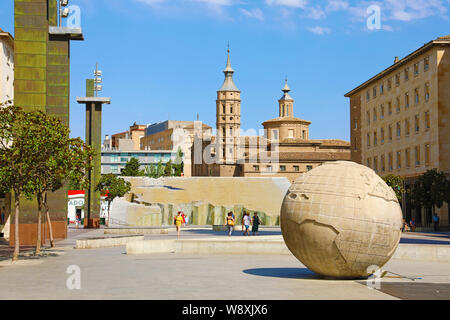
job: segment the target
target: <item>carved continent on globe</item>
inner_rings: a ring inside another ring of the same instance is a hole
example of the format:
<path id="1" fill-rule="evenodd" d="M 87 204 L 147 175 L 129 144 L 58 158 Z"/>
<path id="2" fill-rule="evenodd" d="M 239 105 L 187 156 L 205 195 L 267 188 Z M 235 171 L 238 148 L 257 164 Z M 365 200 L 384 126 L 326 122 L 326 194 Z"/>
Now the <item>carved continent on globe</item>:
<path id="1" fill-rule="evenodd" d="M 282 204 L 280 221 L 282 233 L 286 244 L 290 251 L 309 269 L 324 276 L 339 278 L 356 278 L 367 277 L 371 272 L 367 268 L 374 265 L 381 268 L 394 254 L 401 237 L 402 213 L 395 193 L 373 170 L 357 163 L 346 161 L 336 161 L 323 164 L 297 178 L 288 191 Z"/>

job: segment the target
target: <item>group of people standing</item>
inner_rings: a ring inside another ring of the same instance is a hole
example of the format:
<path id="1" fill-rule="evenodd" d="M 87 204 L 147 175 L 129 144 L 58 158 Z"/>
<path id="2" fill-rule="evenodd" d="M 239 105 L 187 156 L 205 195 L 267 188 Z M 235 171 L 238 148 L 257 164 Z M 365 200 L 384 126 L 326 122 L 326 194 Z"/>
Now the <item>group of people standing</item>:
<path id="1" fill-rule="evenodd" d="M 403 219 L 403 223 L 402 230 L 404 232 L 411 231 L 409 232 L 414 232 L 416 228 L 416 223 L 413 217 L 408 224 L 405 219 Z M 432 218 L 433 221 L 434 231 L 437 232 L 439 231 L 439 227 L 440 217 L 435 213 Z"/>
<path id="2" fill-rule="evenodd" d="M 242 229 L 244 237 L 245 235 L 250 236 L 250 226 L 252 226 L 251 231 L 254 236 L 258 234 L 259 230 L 259 226 L 261 223 L 261 221 L 259 217 L 257 212 L 255 212 L 253 217 L 250 216 L 250 213 L 246 212 L 244 212 L 241 223 L 242 225 Z M 236 220 L 234 215 L 233 212 L 229 212 L 226 219 L 227 230 L 228 236 L 231 236 L 235 225 L 236 224 Z"/>

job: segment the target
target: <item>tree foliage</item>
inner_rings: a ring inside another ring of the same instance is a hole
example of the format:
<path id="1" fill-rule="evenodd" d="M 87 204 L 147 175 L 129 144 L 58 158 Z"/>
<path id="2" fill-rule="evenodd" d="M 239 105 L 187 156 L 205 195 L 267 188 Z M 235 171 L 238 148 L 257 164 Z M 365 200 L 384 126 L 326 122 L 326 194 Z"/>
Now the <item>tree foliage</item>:
<path id="1" fill-rule="evenodd" d="M 93 149 L 85 144 L 80 138 L 69 138 L 70 130 L 61 120 L 48 115 L 42 112 L 37 112 L 30 114 L 36 121 L 34 125 L 37 129 L 32 142 L 40 150 L 39 156 L 34 159 L 35 163 L 32 173 L 31 182 L 33 186 L 38 204 L 38 234 L 36 248 L 36 253 L 40 252 L 41 233 L 40 235 L 41 213 L 43 209 L 45 209 L 49 226 L 49 230 L 52 230 L 50 221 L 49 210 L 47 200 L 47 192 L 53 192 L 61 188 L 66 181 L 71 181 L 71 184 L 77 184 L 83 189 L 88 187 L 88 173 L 92 167 L 92 161 L 94 154 Z M 53 247 L 53 236 L 50 231 L 50 240 Z"/>
<path id="2" fill-rule="evenodd" d="M 170 160 L 165 164 L 164 169 L 164 176 L 168 177 L 173 175 L 172 161 Z"/>
<path id="3" fill-rule="evenodd" d="M 98 191 L 102 194 L 106 194 L 105 200 L 108 204 L 108 220 L 107 225 L 109 225 L 110 206 L 114 199 L 118 197 L 122 197 L 131 190 L 131 183 L 113 174 L 107 174 L 102 176 L 95 190 Z"/>
<path id="4" fill-rule="evenodd" d="M 441 208 L 444 202 L 448 202 L 449 200 L 450 187 L 444 172 L 438 172 L 437 169 L 432 169 L 427 171 L 417 179 L 412 188 L 411 193 L 411 198 L 413 206 L 417 208 L 420 207 L 428 208 L 432 208 L 433 212 L 436 205 L 439 208 Z"/>
<path id="5" fill-rule="evenodd" d="M 10 103 L 0 109 L 0 184 L 3 191 L 9 192 L 13 191 L 15 199 L 15 248 L 13 256 L 13 261 L 18 259 L 20 240 L 19 242 L 18 228 L 20 212 L 20 197 L 24 196 L 29 199 L 36 197 L 38 204 L 38 232 L 36 252 L 40 252 L 40 231 L 41 217 L 43 208 L 46 209 L 52 241 L 51 224 L 49 218 L 46 192 L 59 190 L 67 179 L 76 180 L 83 185 L 87 182 L 86 174 L 93 156 L 92 150 L 84 144 L 81 139 L 69 139 L 69 130 L 61 121 L 42 112 L 26 112 Z"/>
<path id="6" fill-rule="evenodd" d="M 390 174 L 386 176 L 383 179 L 386 183 L 389 186 L 393 189 L 396 195 L 399 202 L 400 203 L 402 203 L 402 196 L 405 191 L 404 184 L 404 180 L 401 176 Z"/>
<path id="7" fill-rule="evenodd" d="M 140 164 L 138 159 L 134 157 L 132 157 L 127 163 L 122 171 L 121 175 L 124 176 L 129 177 L 142 176 L 144 175 L 144 171 L 142 170 L 140 170 Z"/>
<path id="8" fill-rule="evenodd" d="M 34 191 L 32 181 L 33 160 L 39 155 L 39 151 L 32 141 L 37 129 L 33 127 L 33 119 L 19 108 L 11 105 L 12 101 L 8 101 L 6 105 L 0 105 L 0 185 L 3 192 L 14 192 L 14 202 L 15 206 L 14 219 L 14 238 L 15 246 L 12 261 L 18 260 L 20 247 L 19 230 L 20 202 L 22 195 L 30 200 L 34 197 Z"/>

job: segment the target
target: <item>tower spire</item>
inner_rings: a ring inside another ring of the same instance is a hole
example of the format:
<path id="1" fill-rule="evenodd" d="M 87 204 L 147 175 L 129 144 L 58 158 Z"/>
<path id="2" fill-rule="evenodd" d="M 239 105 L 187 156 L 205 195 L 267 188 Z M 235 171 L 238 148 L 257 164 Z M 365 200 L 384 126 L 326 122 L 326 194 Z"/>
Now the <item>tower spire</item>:
<path id="1" fill-rule="evenodd" d="M 229 44 L 228 42 L 227 57 L 227 62 L 225 70 L 223 71 L 225 75 L 225 80 L 220 90 L 218 91 L 239 91 L 239 90 L 234 83 L 233 78 L 234 71 L 232 67 L 231 68 L 230 49 Z"/>

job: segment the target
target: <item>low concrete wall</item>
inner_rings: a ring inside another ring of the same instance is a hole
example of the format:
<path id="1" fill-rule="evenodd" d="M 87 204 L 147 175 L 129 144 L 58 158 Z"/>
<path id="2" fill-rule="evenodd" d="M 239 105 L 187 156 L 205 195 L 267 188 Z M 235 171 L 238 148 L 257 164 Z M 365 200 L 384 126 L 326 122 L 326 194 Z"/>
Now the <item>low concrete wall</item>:
<path id="1" fill-rule="evenodd" d="M 171 253 L 176 252 L 176 240 L 148 240 L 146 241 L 135 241 L 127 243 L 126 248 L 126 253 L 131 255 L 142 254 L 166 253 Z"/>
<path id="2" fill-rule="evenodd" d="M 190 254 L 263 254 L 270 255 L 274 254 L 289 255 L 291 254 L 284 242 L 279 236 L 258 236 L 260 237 L 238 238 L 218 238 L 167 240 L 149 240 L 133 242 L 127 244 L 127 254 L 175 253 Z M 427 245 L 401 244 L 397 249 L 392 259 L 438 262 L 450 262 L 450 246 L 438 245 Z"/>
<path id="3" fill-rule="evenodd" d="M 231 238 L 197 239 L 169 240 L 150 240 L 131 242 L 127 244 L 127 254 L 141 254 L 164 253 L 202 254 L 291 254 L 284 242 L 270 236 L 265 237 L 258 237 L 258 239 L 246 238 L 243 239 Z"/>
<path id="4" fill-rule="evenodd" d="M 405 244 L 401 244 L 397 249 L 392 259 L 413 260 L 423 261 L 444 262 L 450 262 L 450 246 L 446 245 L 427 245 Z"/>
<path id="5" fill-rule="evenodd" d="M 259 240 L 245 241 L 229 241 L 225 239 L 223 240 L 202 241 L 194 240 L 181 240 L 176 242 L 176 253 L 191 254 L 259 254 L 272 255 L 277 254 L 286 255 L 291 254 L 283 241 L 263 241 Z"/>
<path id="6" fill-rule="evenodd" d="M 166 234 L 168 234 L 169 228 L 105 228 L 104 230 L 104 234 L 125 235 L 129 234 L 144 235 Z"/>
<path id="7" fill-rule="evenodd" d="M 100 248 L 120 246 L 126 245 L 128 242 L 144 240 L 144 236 L 124 236 L 122 237 L 116 237 L 100 238 L 82 239 L 76 240 L 76 249 L 87 249 Z"/>

